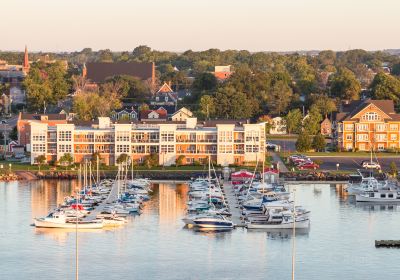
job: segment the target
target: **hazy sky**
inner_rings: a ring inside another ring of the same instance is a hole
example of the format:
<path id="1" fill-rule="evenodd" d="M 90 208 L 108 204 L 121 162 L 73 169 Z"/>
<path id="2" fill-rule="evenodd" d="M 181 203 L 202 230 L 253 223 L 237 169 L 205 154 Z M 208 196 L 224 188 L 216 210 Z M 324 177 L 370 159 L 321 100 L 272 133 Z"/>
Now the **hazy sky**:
<path id="1" fill-rule="evenodd" d="M 1 0 L 2 27 L 0 33 L 0 50 L 22 50 L 26 43 L 31 51 L 63 51 L 80 50 L 85 47 L 90 47 L 95 50 L 108 48 L 115 51 L 122 50 L 132 50 L 136 45 L 144 44 L 159 50 L 183 51 L 188 49 L 201 50 L 212 48 L 227 49 L 245 49 L 253 51 L 278 51 L 324 49 L 342 50 L 360 48 L 371 50 L 394 48 L 400 48 L 399 0 Z"/>

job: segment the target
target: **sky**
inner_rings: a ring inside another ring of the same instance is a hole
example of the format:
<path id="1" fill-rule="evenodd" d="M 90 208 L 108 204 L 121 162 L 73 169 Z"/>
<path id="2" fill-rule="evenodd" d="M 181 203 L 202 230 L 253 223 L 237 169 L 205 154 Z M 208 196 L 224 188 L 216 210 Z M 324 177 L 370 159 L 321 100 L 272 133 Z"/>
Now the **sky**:
<path id="1" fill-rule="evenodd" d="M 30 51 L 78 51 L 90 46 L 93 50 L 108 49 L 115 51 L 130 51 L 139 45 L 147 45 L 154 49 L 167 51 L 204 50 L 212 48 L 227 49 L 245 49 L 251 51 L 283 51 L 331 49 L 336 50 L 360 49 L 373 50 L 400 48 L 400 25 L 397 18 L 400 8 L 400 0 L 34 0 L 0 0 L 2 27 L 0 33 L 0 50 L 22 50 L 26 44 Z"/>

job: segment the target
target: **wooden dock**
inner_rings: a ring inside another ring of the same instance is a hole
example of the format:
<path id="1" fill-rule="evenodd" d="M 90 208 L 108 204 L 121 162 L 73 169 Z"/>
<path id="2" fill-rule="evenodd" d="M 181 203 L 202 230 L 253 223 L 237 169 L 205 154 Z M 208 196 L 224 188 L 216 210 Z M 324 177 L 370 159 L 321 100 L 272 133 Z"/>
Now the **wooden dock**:
<path id="1" fill-rule="evenodd" d="M 393 247 L 400 248 L 400 240 L 375 240 L 375 247 Z"/>
<path id="2" fill-rule="evenodd" d="M 223 187 L 225 194 L 225 198 L 227 203 L 229 207 L 229 209 L 232 215 L 231 217 L 232 221 L 236 226 L 237 227 L 243 227 L 246 225 L 245 224 L 241 218 L 242 217 L 241 212 L 237 198 L 235 195 L 232 184 L 229 182 L 224 182 Z"/>
<path id="3" fill-rule="evenodd" d="M 103 212 L 104 207 L 108 204 L 114 202 L 118 199 L 118 189 L 117 182 L 115 181 L 107 198 L 100 203 L 95 209 L 91 211 L 89 215 L 88 215 L 82 220 L 87 221 L 91 221 L 95 219 L 96 219 L 97 215 Z"/>

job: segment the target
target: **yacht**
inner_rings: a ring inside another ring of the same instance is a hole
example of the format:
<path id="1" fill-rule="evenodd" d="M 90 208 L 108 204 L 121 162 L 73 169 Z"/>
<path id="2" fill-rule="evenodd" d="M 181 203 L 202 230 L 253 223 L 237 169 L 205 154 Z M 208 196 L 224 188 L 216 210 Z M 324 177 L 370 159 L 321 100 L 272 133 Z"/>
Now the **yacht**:
<path id="1" fill-rule="evenodd" d="M 374 191 L 368 191 L 360 194 L 356 194 L 356 202 L 393 202 L 400 202 L 400 191 L 388 188 L 384 189 L 382 189 Z"/>
<path id="2" fill-rule="evenodd" d="M 269 209 L 265 214 L 266 218 L 262 220 L 260 219 L 246 222 L 246 227 L 249 229 L 292 229 L 293 227 L 301 229 L 309 228 L 310 224 L 310 221 L 308 217 L 302 215 L 298 216 L 294 215 L 292 211 L 281 211 L 273 209 Z"/>
<path id="3" fill-rule="evenodd" d="M 35 227 L 48 228 L 66 228 L 91 229 L 96 229 L 103 228 L 103 223 L 100 221 L 87 221 L 89 222 L 81 221 L 67 221 L 67 219 L 64 213 L 62 212 L 53 212 L 55 213 L 50 213 L 48 216 L 40 218 L 36 218 L 34 219 L 34 223 Z"/>
<path id="4" fill-rule="evenodd" d="M 195 218 L 193 221 L 195 225 L 196 226 L 201 228 L 216 229 L 222 229 L 233 228 L 234 226 L 232 221 L 220 215 L 214 215 L 216 216 L 203 217 Z"/>

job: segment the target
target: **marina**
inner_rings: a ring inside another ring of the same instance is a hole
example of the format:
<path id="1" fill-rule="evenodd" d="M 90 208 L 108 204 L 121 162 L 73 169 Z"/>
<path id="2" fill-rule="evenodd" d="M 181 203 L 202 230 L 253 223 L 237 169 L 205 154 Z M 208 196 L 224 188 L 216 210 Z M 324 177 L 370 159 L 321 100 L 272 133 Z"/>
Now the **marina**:
<path id="1" fill-rule="evenodd" d="M 212 231 L 197 229 L 187 229 L 181 219 L 186 215 L 188 188 L 187 184 L 161 183 L 155 182 L 152 186 L 154 191 L 150 199 L 144 206 L 140 215 L 127 216 L 128 222 L 125 226 L 101 229 L 79 230 L 80 246 L 80 275 L 82 279 L 117 278 L 152 279 L 221 279 L 221 272 L 225 279 L 248 279 L 250 270 L 253 279 L 288 279 L 291 273 L 292 230 L 250 230 L 240 227 L 227 231 Z M 378 279 L 381 274 L 378 270 L 364 270 L 366 266 L 376 265 L 385 271 L 385 279 L 399 279 L 396 264 L 398 250 L 375 249 L 375 240 L 396 240 L 398 236 L 400 206 L 357 203 L 353 196 L 347 196 L 340 186 L 322 184 L 318 185 L 296 185 L 296 201 L 311 211 L 312 224 L 309 230 L 296 230 L 296 279 L 321 279 L 321 274 L 326 279 Z M 8 246 L 9 250 L 2 252 L 0 261 L 8 266 L 0 272 L 0 279 L 16 279 L 15 274 L 21 278 L 62 279 L 74 277 L 74 255 L 75 229 L 48 229 L 29 226 L 33 218 L 43 216 L 62 202 L 65 196 L 71 195 L 78 181 L 43 181 L 2 183 L 0 187 L 0 217 L 3 228 L 0 237 L 0 247 Z M 226 181 L 224 187 L 227 200 L 229 191 Z M 117 260 L 110 266 L 109 259 Z M 288 185 L 288 191 L 292 191 L 293 185 Z M 43 276 L 43 269 L 49 272 Z"/>

